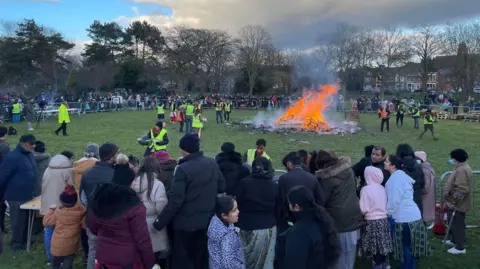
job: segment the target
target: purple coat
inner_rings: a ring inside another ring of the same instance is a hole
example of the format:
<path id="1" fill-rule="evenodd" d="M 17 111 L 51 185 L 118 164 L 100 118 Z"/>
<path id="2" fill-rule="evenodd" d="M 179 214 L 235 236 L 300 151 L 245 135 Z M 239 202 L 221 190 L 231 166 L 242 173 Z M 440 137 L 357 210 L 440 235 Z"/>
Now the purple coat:
<path id="1" fill-rule="evenodd" d="M 209 225 L 208 232 L 209 267 L 211 269 L 245 269 L 243 246 L 233 224 L 226 225 L 215 215 L 211 220 Z"/>
<path id="2" fill-rule="evenodd" d="M 436 188 L 436 184 L 435 171 L 428 162 L 422 163 L 422 168 L 424 176 L 425 184 L 422 190 L 422 199 L 423 215 L 422 217 L 423 221 L 428 222 L 435 220 L 436 200 L 436 194 L 435 192 Z"/>

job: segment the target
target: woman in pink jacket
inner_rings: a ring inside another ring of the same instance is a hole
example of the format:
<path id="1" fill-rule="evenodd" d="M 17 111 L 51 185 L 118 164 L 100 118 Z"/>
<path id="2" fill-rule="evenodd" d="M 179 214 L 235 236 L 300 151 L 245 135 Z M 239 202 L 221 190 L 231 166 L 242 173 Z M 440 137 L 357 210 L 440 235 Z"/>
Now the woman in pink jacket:
<path id="1" fill-rule="evenodd" d="M 393 251 L 392 243 L 389 228 L 389 224 L 387 214 L 387 196 L 385 188 L 381 185 L 384 176 L 382 170 L 372 166 L 368 166 L 365 170 L 364 175 L 367 185 L 360 191 L 360 208 L 366 221 L 365 229 L 362 235 L 362 247 L 365 252 L 371 254 L 373 257 L 373 268 L 384 269 L 382 268 L 387 268 L 387 255 Z"/>
<path id="2" fill-rule="evenodd" d="M 414 153 L 418 163 L 420 161 L 423 171 L 425 184 L 422 190 L 422 208 L 423 206 L 422 214 L 422 218 L 425 223 L 432 222 L 435 220 L 436 200 L 436 178 L 435 171 L 427 160 L 427 154 L 423 151 L 418 151 Z M 433 227 L 433 224 L 430 226 Z"/>

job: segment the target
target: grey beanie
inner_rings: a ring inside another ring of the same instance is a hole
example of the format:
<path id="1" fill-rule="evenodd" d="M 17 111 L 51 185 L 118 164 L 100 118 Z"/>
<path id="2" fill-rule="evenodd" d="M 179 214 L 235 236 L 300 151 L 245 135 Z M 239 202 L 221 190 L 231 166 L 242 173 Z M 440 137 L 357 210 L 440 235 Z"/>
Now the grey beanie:
<path id="1" fill-rule="evenodd" d="M 85 151 L 85 157 L 90 158 L 97 157 L 98 159 L 99 153 L 99 145 L 94 143 L 89 143 L 86 148 Z"/>

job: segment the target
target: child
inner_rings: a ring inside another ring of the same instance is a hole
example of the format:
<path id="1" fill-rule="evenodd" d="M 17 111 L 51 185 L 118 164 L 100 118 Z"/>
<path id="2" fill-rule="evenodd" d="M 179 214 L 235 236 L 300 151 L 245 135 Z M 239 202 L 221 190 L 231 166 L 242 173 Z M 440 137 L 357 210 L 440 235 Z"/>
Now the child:
<path id="1" fill-rule="evenodd" d="M 243 246 L 235 227 L 234 224 L 238 222 L 238 218 L 239 212 L 237 203 L 232 196 L 223 196 L 218 198 L 215 208 L 215 214 L 210 222 L 207 235 L 208 235 L 209 265 L 209 269 L 245 269 Z"/>
<path id="2" fill-rule="evenodd" d="M 201 114 L 199 110 L 196 110 L 194 116 L 193 115 L 192 127 L 194 128 L 195 132 L 196 134 L 197 132 L 199 139 L 201 136 L 201 131 L 203 127 L 203 124 Z"/>
<path id="3" fill-rule="evenodd" d="M 85 228 L 84 219 L 86 211 L 85 207 L 79 203 L 77 203 L 78 197 L 77 193 L 72 185 L 67 185 L 64 190 L 60 195 L 61 206 L 51 205 L 49 212 L 43 217 L 43 226 L 48 227 L 55 226 L 51 242 L 51 248 L 52 260 L 50 261 L 51 265 L 51 269 L 63 268 L 66 269 L 72 269 L 75 255 L 80 239 L 80 235 L 82 227 Z"/>
<path id="4" fill-rule="evenodd" d="M 387 196 L 385 188 L 381 185 L 384 176 L 381 170 L 372 166 L 368 166 L 365 170 L 364 175 L 367 185 L 360 191 L 360 207 L 366 221 L 365 228 L 362 237 L 362 245 L 364 252 L 373 255 L 373 268 L 382 269 L 387 268 L 387 255 L 393 251 L 393 247 L 389 230 L 389 224 L 387 216 Z"/>

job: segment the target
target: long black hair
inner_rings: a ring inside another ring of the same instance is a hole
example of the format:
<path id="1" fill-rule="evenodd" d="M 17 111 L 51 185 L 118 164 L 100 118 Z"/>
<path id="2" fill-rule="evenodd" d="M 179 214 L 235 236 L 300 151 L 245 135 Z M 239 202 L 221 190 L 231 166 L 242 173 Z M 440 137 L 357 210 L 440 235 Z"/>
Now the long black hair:
<path id="1" fill-rule="evenodd" d="M 151 203 L 151 194 L 155 180 L 160 179 L 160 164 L 157 158 L 153 157 L 154 156 L 149 156 L 144 159 L 139 169 L 138 173 L 140 176 L 139 178 L 140 192 L 142 192 L 141 188 L 142 184 L 143 176 L 144 174 L 147 180 L 147 198 Z"/>
<path id="2" fill-rule="evenodd" d="M 298 186 L 293 188 L 288 192 L 287 197 L 290 205 L 298 205 L 304 211 L 313 213 L 316 221 L 320 227 L 320 231 L 324 232 L 325 240 L 324 247 L 327 264 L 327 268 L 336 263 L 340 256 L 340 250 L 339 235 L 334 225 L 334 221 L 323 206 L 316 204 L 314 198 L 312 191 L 302 186 Z"/>

